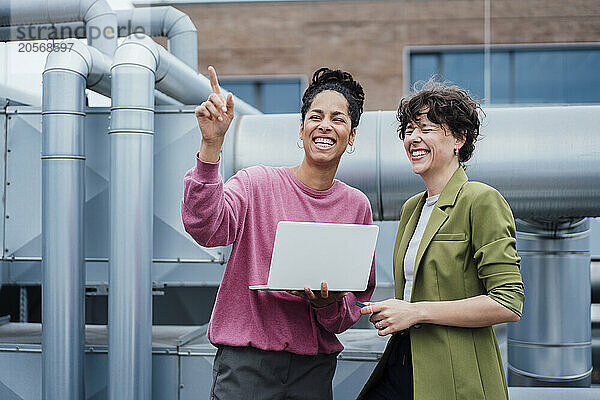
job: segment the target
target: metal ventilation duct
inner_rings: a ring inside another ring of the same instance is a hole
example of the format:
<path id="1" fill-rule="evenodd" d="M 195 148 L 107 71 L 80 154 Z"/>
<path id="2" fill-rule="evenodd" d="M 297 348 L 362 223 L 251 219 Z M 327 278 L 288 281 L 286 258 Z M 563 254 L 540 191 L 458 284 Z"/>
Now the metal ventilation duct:
<path id="1" fill-rule="evenodd" d="M 85 30 L 89 45 L 94 47 L 106 54 L 112 55 L 117 46 L 117 16 L 106 0 L 20 0 L 18 1 L 5 1 L 0 6 L 0 26 L 13 26 L 37 24 L 50 24 L 81 21 L 85 22 Z"/>
<path id="2" fill-rule="evenodd" d="M 6 41 L 23 40 L 81 38 L 88 37 L 88 44 L 98 47 L 106 53 L 112 55 L 116 47 L 116 38 L 140 32 L 152 36 L 167 36 L 169 51 L 196 72 L 198 68 L 197 41 L 197 31 L 191 19 L 184 13 L 173 7 L 154 7 L 113 11 L 109 12 L 98 5 L 91 9 L 97 12 L 104 12 L 102 21 L 89 11 L 83 15 L 73 11 L 50 17 L 39 15 L 39 10 L 29 11 L 26 4 L 21 4 L 17 7 L 0 7 L 2 21 L 13 25 L 0 27 L 0 40 Z M 181 105 L 183 104 L 158 91 L 155 91 L 155 104 L 172 104 Z M 85 3 L 70 2 L 67 7 L 82 7 Z M 118 24 L 113 24 L 113 14 L 117 17 Z M 100 22 L 112 24 L 103 27 L 98 25 Z M 103 31 L 109 27 L 108 33 Z"/>
<path id="3" fill-rule="evenodd" d="M 141 28 L 146 35 L 154 37 L 159 36 L 166 36 L 168 40 L 168 49 L 170 53 L 174 55 L 195 71 L 198 71 L 198 54 L 197 31 L 195 26 L 188 15 L 173 7 L 168 6 L 166 7 L 158 7 L 136 8 L 117 11 L 119 30 L 119 36 L 128 36 L 134 33 Z"/>
<path id="4" fill-rule="evenodd" d="M 482 128 L 482 135 L 467 169 L 469 179 L 487 183 L 499 190 L 508 201 L 516 218 L 600 217 L 600 106 L 547 106 L 549 107 L 487 108 Z M 354 154 L 344 154 L 336 177 L 364 191 L 372 202 L 374 220 L 398 220 L 403 203 L 411 196 L 426 189 L 419 176 L 413 173 L 396 130 L 397 124 L 394 111 L 364 112 L 359 125 Z M 300 118 L 299 114 L 280 115 L 242 116 L 230 129 L 224 154 L 225 172 L 228 176 L 243 168 L 258 164 L 279 166 L 299 163 L 304 153 L 296 147 Z"/>
<path id="5" fill-rule="evenodd" d="M 85 396 L 83 347 L 84 343 L 84 289 L 85 279 L 83 237 L 83 218 L 85 194 L 84 176 L 85 163 L 84 142 L 85 86 L 106 95 L 110 95 L 108 72 L 110 66 L 108 56 L 74 39 L 65 41 L 73 46 L 69 52 L 53 52 L 49 54 L 43 74 L 42 125 L 42 282 L 42 338 L 43 354 L 42 394 L 44 399 L 81 399 Z"/>
<path id="6" fill-rule="evenodd" d="M 157 46 L 149 37 L 143 45 L 128 37 L 115 52 L 111 73 L 112 96 L 110 136 L 110 176 L 109 203 L 110 221 L 109 303 L 108 316 L 109 333 L 108 342 L 108 400 L 150 399 L 152 395 L 152 295 L 151 272 L 153 249 L 153 180 L 154 88 L 159 57 Z"/>
<path id="7" fill-rule="evenodd" d="M 164 93 L 187 104 L 202 102 L 211 90 L 208 80 L 202 79 L 189 67 L 148 37 L 135 34 L 127 38 L 116 50 L 111 71 L 111 88 L 112 96 L 110 136 L 111 149 L 110 162 L 110 240 L 109 299 L 109 399 L 150 399 L 152 386 L 151 351 L 152 301 L 151 270 L 153 247 L 153 228 L 152 224 L 153 208 L 153 145 L 154 123 L 153 93 L 155 86 Z M 256 112 L 256 110 L 236 98 L 238 112 Z"/>
<path id="8" fill-rule="evenodd" d="M 154 37 L 163 36 L 167 37 L 169 51 L 193 69 L 198 71 L 198 54 L 197 31 L 189 16 L 173 7 L 159 7 L 137 8 L 122 10 L 115 10 L 117 18 L 117 37 L 125 37 L 135 33 L 141 33 Z M 6 41 L 27 40 L 39 40 L 77 38 L 85 38 L 88 34 L 85 23 L 81 21 L 44 24 L 30 21 L 25 25 L 20 24 L 0 27 L 0 40 Z M 66 20 L 75 17 L 66 15 L 59 18 Z M 40 21 L 38 17 L 33 21 Z"/>
<path id="9" fill-rule="evenodd" d="M 517 221 L 517 246 L 521 259 L 521 269 L 526 292 L 522 321 L 508 326 L 508 381 L 511 386 L 591 386 L 592 360 L 590 257 L 590 219 L 575 220 L 535 221 Z"/>

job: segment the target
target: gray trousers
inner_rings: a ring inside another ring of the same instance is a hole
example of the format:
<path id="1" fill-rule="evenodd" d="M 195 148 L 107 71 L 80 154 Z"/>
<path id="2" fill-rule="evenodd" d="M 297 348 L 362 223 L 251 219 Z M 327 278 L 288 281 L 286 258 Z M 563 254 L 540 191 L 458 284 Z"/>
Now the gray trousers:
<path id="1" fill-rule="evenodd" d="M 337 354 L 300 355 L 282 351 L 267 351 L 249 347 L 219 346 L 213 365 L 213 385 L 211 391 L 211 400 L 321 400 L 329 400 L 333 399 L 332 382 L 337 362 Z"/>

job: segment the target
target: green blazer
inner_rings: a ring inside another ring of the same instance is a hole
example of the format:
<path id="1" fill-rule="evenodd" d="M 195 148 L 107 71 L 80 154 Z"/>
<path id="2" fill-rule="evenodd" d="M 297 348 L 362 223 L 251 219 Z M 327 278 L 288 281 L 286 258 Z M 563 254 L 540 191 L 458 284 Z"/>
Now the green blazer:
<path id="1" fill-rule="evenodd" d="M 459 167 L 441 193 L 432 212 L 417 252 L 411 301 L 441 301 L 463 299 L 485 294 L 521 316 L 524 293 L 516 248 L 515 227 L 512 213 L 506 201 L 495 189 L 482 183 L 469 182 L 463 168 Z M 436 400 L 508 399 L 506 382 L 497 341 L 492 327 L 464 328 L 424 324 L 419 328 L 410 327 L 410 335 L 415 399 Z M 403 205 L 394 250 L 395 297 L 402 300 L 404 287 L 403 261 L 410 240 L 416 227 L 426 196 L 426 191 L 411 198 Z M 383 374 L 389 357 L 389 345 L 357 399 L 361 399 Z"/>

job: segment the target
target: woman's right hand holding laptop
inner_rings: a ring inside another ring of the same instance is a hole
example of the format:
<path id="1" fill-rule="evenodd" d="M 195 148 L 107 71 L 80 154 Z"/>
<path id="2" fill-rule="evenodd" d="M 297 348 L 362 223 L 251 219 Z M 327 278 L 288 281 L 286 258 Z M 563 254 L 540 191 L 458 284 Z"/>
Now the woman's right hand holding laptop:
<path id="1" fill-rule="evenodd" d="M 309 300 L 313 306 L 318 307 L 324 307 L 333 303 L 339 301 L 349 293 L 347 292 L 329 292 L 326 282 L 321 282 L 321 290 L 314 292 L 309 288 L 305 286 L 304 291 L 293 290 L 287 292 L 299 297 L 304 298 Z"/>

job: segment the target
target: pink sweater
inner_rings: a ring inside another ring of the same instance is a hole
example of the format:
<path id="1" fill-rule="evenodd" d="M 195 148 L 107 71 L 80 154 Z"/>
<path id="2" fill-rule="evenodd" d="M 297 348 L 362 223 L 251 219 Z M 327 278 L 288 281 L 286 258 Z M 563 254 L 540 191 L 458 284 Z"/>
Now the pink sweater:
<path id="1" fill-rule="evenodd" d="M 281 220 L 370 224 L 372 217 L 369 201 L 363 193 L 337 180 L 330 189 L 323 191 L 314 190 L 301 183 L 287 167 L 276 168 L 257 166 L 242 170 L 224 184 L 218 170 L 218 165 L 197 160 L 196 167 L 188 171 L 184 179 L 184 192 L 181 210 L 185 229 L 201 246 L 221 246 L 234 243 L 216 299 L 208 331 L 210 343 L 234 346 L 252 346 L 263 350 L 286 351 L 298 354 L 336 353 L 344 348 L 333 333 L 341 333 L 351 327 L 360 317 L 359 308 L 355 304 L 357 300 L 364 302 L 370 300 L 375 284 L 375 260 L 372 268 L 367 290 L 363 292 L 350 293 L 341 301 L 322 308 L 314 308 L 309 301 L 285 292 L 249 290 L 248 285 L 266 284 L 277 223 Z"/>

